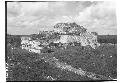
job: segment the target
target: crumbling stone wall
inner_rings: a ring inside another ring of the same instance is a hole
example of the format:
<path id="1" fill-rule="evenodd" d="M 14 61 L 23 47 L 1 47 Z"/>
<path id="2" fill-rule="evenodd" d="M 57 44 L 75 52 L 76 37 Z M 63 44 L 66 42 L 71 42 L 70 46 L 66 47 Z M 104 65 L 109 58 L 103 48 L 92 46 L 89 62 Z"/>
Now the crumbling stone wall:
<path id="1" fill-rule="evenodd" d="M 97 33 L 93 33 L 92 31 L 92 33 L 87 31 L 87 29 L 86 29 L 82 26 L 78 25 L 75 23 L 59 23 L 57 24 L 53 27 L 57 29 L 58 32 L 60 30 L 61 33 L 63 33 L 63 35 L 61 35 L 60 40 L 57 42 L 65 43 L 76 42 L 81 43 L 82 46 L 86 46 L 89 45 L 93 48 L 95 49 L 95 48 L 100 46 L 100 45 L 97 41 Z M 72 33 L 75 33 L 71 35 L 68 35 Z"/>

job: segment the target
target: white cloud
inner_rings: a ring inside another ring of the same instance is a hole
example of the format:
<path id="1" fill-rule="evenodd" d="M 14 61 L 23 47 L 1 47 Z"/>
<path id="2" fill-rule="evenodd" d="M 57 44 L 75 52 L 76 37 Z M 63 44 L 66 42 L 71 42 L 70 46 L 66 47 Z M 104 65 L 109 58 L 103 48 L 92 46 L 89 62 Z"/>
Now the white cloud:
<path id="1" fill-rule="evenodd" d="M 79 16 L 77 18 L 78 23 L 83 25 L 86 26 L 87 26 L 87 28 L 91 31 L 93 30 L 99 32 L 100 34 L 103 33 L 103 34 L 107 33 L 108 29 L 110 29 L 109 33 L 110 32 L 112 28 L 112 30 L 116 30 L 116 23 L 117 25 L 116 20 L 115 4 L 112 2 L 101 2 L 95 5 L 91 5 L 90 7 L 88 7 L 84 10 L 80 12 L 79 11 Z M 115 32 L 117 31 L 113 31 Z M 113 33 L 115 34 L 117 33 Z"/>
<path id="2" fill-rule="evenodd" d="M 43 2 L 45 3 L 41 2 L 31 2 L 25 3 L 27 2 L 21 2 L 22 7 L 21 10 L 23 13 L 21 13 L 27 16 L 32 16 L 30 15 L 35 16 L 39 15 L 39 12 L 46 12 L 48 9 L 48 2 Z"/>
<path id="3" fill-rule="evenodd" d="M 91 2 L 88 1 L 84 2 L 8 2 L 7 5 L 7 23 L 8 33 L 15 34 L 28 34 L 35 33 L 39 30 L 44 30 L 45 28 L 45 26 L 47 26 L 46 30 L 47 29 L 53 28 L 50 26 L 54 26 L 56 23 L 61 22 L 75 22 L 84 26 L 91 31 L 96 31 L 100 33 L 102 33 L 102 31 L 105 31 L 104 34 L 108 32 L 111 33 L 113 32 L 116 33 L 116 22 L 115 7 L 113 2 Z"/>

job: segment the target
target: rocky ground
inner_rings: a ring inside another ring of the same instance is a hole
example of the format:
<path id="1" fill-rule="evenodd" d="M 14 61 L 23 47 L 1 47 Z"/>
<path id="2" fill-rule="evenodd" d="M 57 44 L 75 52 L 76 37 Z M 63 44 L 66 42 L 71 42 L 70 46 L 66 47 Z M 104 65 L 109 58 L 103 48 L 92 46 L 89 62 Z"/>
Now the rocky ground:
<path id="1" fill-rule="evenodd" d="M 12 49 L 10 45 L 7 46 L 6 66 L 7 68 L 7 81 L 98 81 L 88 77 L 86 76 L 88 75 L 84 75 L 82 76 L 68 70 L 62 69 L 57 67 L 55 64 L 56 61 L 51 60 L 53 57 L 59 60 L 57 62 L 65 63 L 73 68 L 80 69 L 84 71 L 95 73 L 95 74 L 110 78 L 116 79 L 117 77 L 117 47 L 116 45 L 112 45 L 104 44 L 95 50 L 89 47 L 83 47 L 79 46 L 71 47 L 71 46 L 66 49 L 53 49 L 52 53 L 48 53 L 40 54 L 31 53 L 25 50 L 23 50 L 19 48 Z M 104 80 L 103 78 L 102 80 Z"/>

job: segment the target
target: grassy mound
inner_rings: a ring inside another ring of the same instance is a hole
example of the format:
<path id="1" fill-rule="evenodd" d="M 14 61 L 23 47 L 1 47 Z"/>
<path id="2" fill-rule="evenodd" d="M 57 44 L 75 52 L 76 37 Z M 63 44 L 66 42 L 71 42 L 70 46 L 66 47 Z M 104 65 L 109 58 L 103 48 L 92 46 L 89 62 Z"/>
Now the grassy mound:
<path id="1" fill-rule="evenodd" d="M 71 65 L 76 68 L 82 68 L 84 70 L 98 74 L 104 75 L 105 76 L 109 76 L 113 78 L 117 78 L 117 53 L 116 49 L 117 50 L 116 46 L 102 45 L 104 46 L 101 46 L 97 49 L 95 50 L 88 47 L 89 48 L 85 47 L 82 47 L 78 46 L 74 47 L 70 47 L 64 50 L 61 50 L 54 53 L 53 56 L 54 56 L 60 60 L 62 62 L 66 62 L 66 63 Z"/>
<path id="2" fill-rule="evenodd" d="M 61 70 L 48 63 L 47 63 L 43 60 L 40 59 L 40 56 L 44 56 L 48 55 L 51 57 L 56 57 L 61 62 L 66 63 L 76 68 L 80 68 L 89 72 L 94 72 L 92 73 L 100 74 L 105 76 L 109 76 L 113 78 L 117 78 L 117 48 L 116 46 L 104 45 L 100 46 L 99 48 L 95 50 L 89 47 L 80 47 L 82 46 L 69 47 L 66 49 L 56 49 L 52 50 L 55 52 L 51 53 L 47 53 L 42 55 L 40 55 L 33 53 L 28 52 L 28 51 L 17 48 L 13 50 L 12 51 L 11 46 L 8 45 L 7 48 L 6 63 L 8 63 L 8 75 L 7 81 L 88 81 L 92 80 L 86 77 L 82 77 L 72 72 L 64 71 Z"/>
<path id="3" fill-rule="evenodd" d="M 21 81 L 26 82 L 31 81 L 35 82 L 36 81 L 85 81 L 92 80 L 86 77 L 82 77 L 72 72 L 64 71 L 61 70 L 48 63 L 47 64 L 44 60 L 40 59 L 38 54 L 28 52 L 28 51 L 17 48 L 13 50 L 8 45 L 7 54 L 7 58 L 6 56 L 7 60 L 6 61 L 8 65 L 8 72 L 7 70 L 8 76 L 7 81 L 10 82 L 15 81 L 13 82 L 18 81 L 18 82 Z"/>

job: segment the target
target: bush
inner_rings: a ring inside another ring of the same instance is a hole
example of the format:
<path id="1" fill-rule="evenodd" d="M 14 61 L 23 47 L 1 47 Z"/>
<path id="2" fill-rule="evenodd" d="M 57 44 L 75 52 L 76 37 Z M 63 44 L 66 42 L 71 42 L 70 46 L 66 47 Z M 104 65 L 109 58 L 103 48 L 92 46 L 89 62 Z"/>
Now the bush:
<path id="1" fill-rule="evenodd" d="M 99 43 L 108 43 L 117 44 L 117 35 L 98 35 L 97 39 Z"/>

